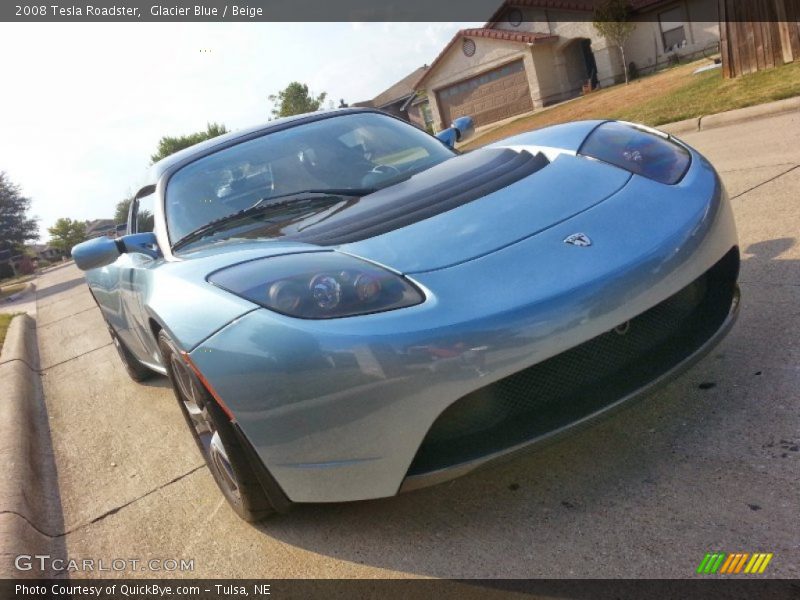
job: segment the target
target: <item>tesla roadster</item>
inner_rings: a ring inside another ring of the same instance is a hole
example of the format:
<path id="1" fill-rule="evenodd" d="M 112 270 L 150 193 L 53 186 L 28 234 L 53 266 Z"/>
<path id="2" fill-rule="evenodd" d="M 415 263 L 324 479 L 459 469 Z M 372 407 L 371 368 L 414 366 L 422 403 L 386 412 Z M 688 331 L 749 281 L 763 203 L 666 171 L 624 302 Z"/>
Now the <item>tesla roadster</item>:
<path id="1" fill-rule="evenodd" d="M 443 481 L 557 436 L 650 391 L 697 360 L 725 335 L 737 316 L 739 253 L 731 207 L 717 173 L 704 157 L 677 139 L 643 126 L 613 121 L 574 122 L 526 133 L 465 154 L 452 148 L 473 129 L 466 116 L 436 138 L 397 118 L 369 109 L 345 109 L 294 117 L 217 137 L 155 163 L 134 195 L 125 237 L 94 239 L 72 248 L 128 373 L 137 382 L 155 373 L 167 375 L 195 440 L 223 494 L 241 517 L 253 521 L 295 503 L 351 501 L 384 497 Z"/>

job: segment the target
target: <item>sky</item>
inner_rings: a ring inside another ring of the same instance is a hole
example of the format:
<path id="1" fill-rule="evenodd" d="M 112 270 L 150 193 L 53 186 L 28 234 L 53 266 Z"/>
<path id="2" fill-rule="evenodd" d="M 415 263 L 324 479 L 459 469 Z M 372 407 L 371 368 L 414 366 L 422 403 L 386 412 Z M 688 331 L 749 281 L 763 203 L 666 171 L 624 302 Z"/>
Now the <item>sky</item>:
<path id="1" fill-rule="evenodd" d="M 205 129 L 207 122 L 219 122 L 234 130 L 267 121 L 271 106 L 267 98 L 294 80 L 306 83 L 315 94 L 324 91 L 337 105 L 340 97 L 349 103 L 372 98 L 423 64 L 430 64 L 458 29 L 483 25 L 473 23 L 45 23 L 0 23 L 0 60 L 4 83 L 0 98 L 0 167 L 32 202 L 31 215 L 38 217 L 42 243 L 50 237 L 46 231 L 60 216 L 83 220 L 113 217 L 115 203 L 133 193 L 162 135 L 182 135 Z"/>

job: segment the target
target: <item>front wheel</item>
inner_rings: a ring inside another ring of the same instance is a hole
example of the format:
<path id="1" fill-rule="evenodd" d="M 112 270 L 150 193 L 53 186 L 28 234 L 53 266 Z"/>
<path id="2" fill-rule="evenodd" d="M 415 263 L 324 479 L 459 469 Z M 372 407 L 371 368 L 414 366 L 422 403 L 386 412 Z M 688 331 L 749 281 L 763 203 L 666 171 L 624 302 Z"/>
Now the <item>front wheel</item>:
<path id="1" fill-rule="evenodd" d="M 125 369 L 131 379 L 136 382 L 141 382 L 153 377 L 155 373 L 140 363 L 125 345 L 109 324 L 108 329 L 114 345 L 117 351 Z"/>
<path id="2" fill-rule="evenodd" d="M 162 330 L 159 334 L 159 344 L 173 389 L 185 419 L 216 483 L 235 512 L 246 521 L 258 521 L 273 513 L 274 509 L 262 489 L 228 417 L 190 368 L 173 342 Z"/>

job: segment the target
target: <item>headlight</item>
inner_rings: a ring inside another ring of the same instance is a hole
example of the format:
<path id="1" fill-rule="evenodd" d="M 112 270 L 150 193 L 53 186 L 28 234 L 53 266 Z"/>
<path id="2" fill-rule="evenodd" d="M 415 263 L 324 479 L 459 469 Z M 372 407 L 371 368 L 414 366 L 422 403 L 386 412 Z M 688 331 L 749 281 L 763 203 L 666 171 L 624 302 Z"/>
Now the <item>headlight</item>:
<path id="1" fill-rule="evenodd" d="M 631 125 L 615 122 L 606 122 L 596 128 L 584 142 L 578 153 L 590 157 L 609 163 L 639 175 L 670 185 L 678 183 L 689 168 L 691 157 L 686 149 L 665 136 L 639 129 Z"/>
<path id="2" fill-rule="evenodd" d="M 410 282 L 401 276 L 365 261 L 335 252 L 311 252 L 265 258 L 225 268 L 210 275 L 208 281 L 228 291 L 276 312 L 295 317 L 310 319 L 328 319 L 387 311 L 419 304 L 424 300 L 423 294 Z"/>

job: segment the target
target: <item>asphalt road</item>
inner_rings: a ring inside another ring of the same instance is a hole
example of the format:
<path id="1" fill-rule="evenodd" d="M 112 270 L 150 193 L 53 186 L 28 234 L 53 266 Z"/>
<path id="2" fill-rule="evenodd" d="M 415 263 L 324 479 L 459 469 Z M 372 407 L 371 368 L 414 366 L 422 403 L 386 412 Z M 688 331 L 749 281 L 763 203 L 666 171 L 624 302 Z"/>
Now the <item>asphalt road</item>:
<path id="1" fill-rule="evenodd" d="M 741 284 L 744 299 L 739 322 L 719 348 L 669 387 L 609 420 L 513 462 L 443 485 L 385 500 L 347 504 L 303 506 L 256 527 L 243 523 L 228 509 L 201 460 L 164 378 L 140 386 L 127 379 L 81 276 L 73 265 L 53 270 L 38 281 L 38 330 L 44 384 L 63 507 L 63 549 L 69 557 L 111 558 L 194 558 L 195 577 L 690 577 L 707 551 L 774 552 L 765 576 L 800 577 L 800 317 L 800 114 L 790 114 L 682 136 L 710 158 L 722 174 L 733 200 L 743 252 Z M 120 575 L 158 575 L 126 572 Z"/>

